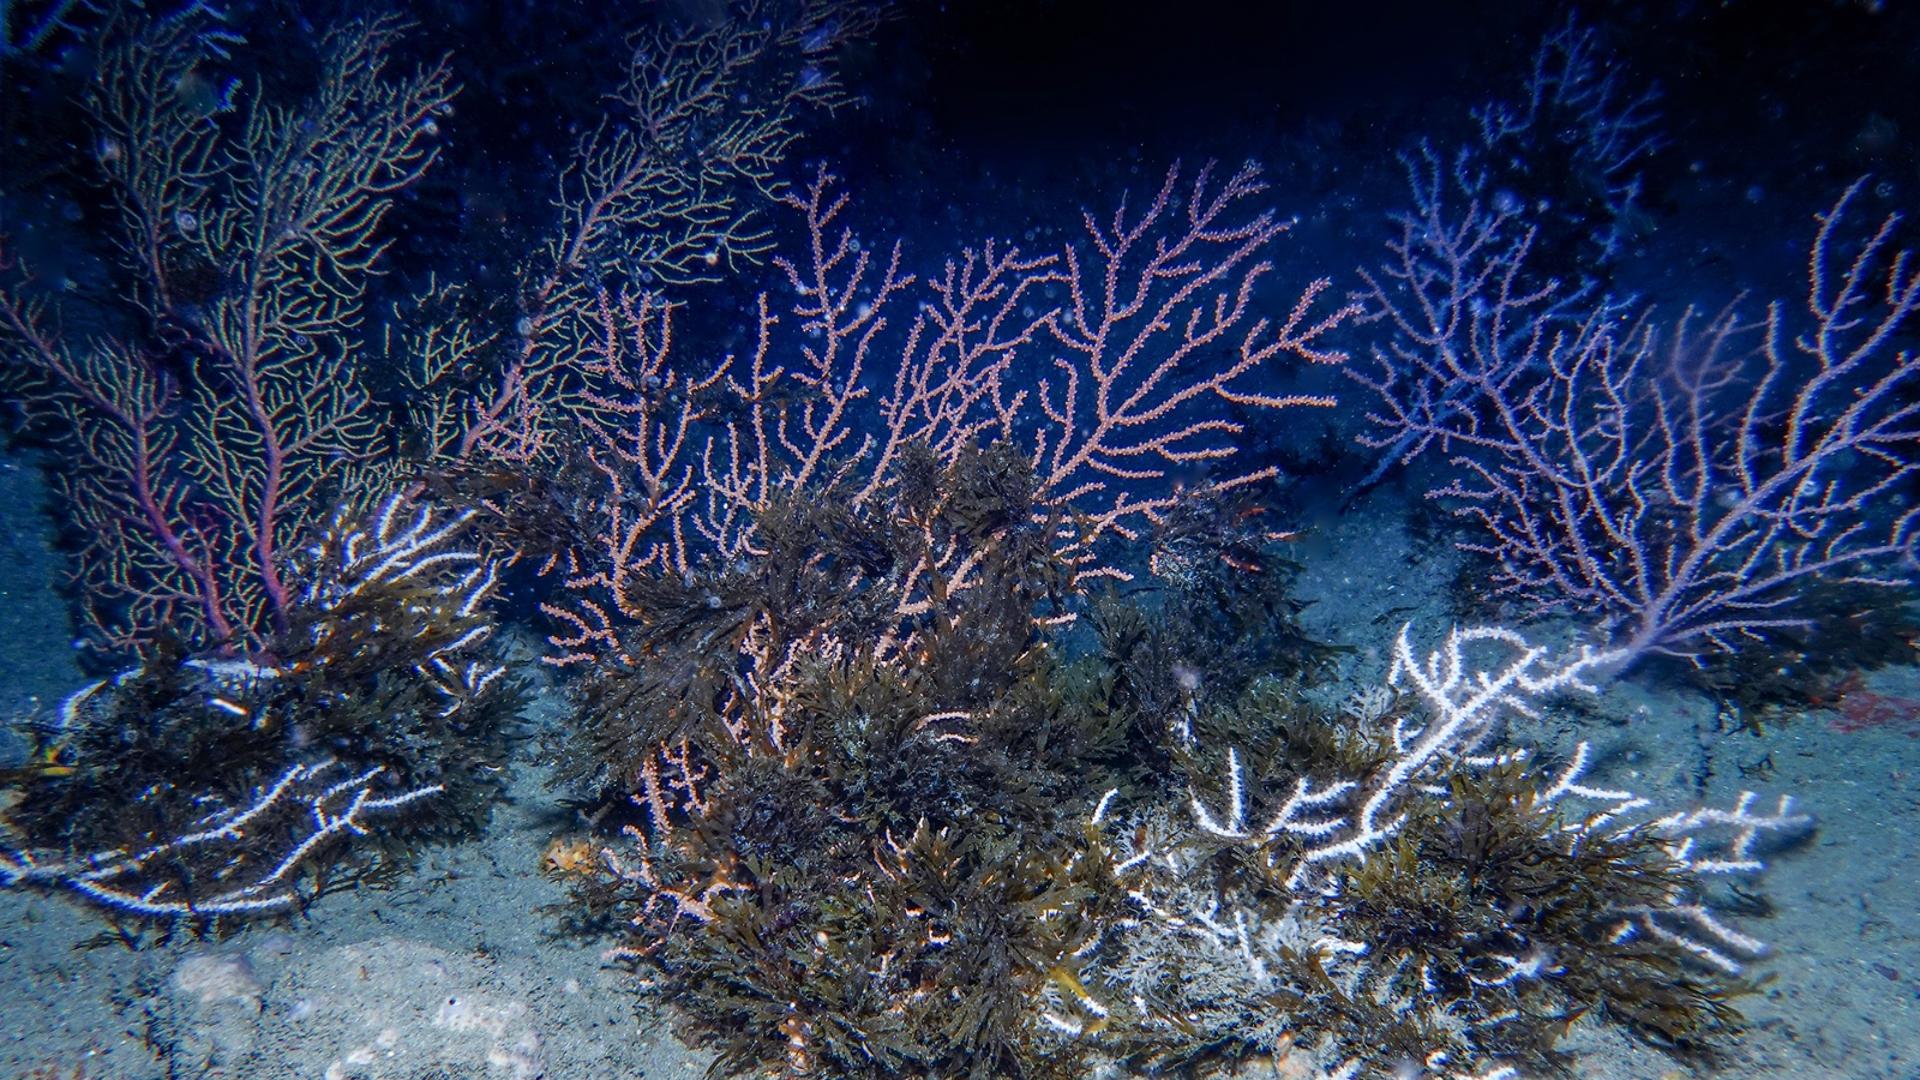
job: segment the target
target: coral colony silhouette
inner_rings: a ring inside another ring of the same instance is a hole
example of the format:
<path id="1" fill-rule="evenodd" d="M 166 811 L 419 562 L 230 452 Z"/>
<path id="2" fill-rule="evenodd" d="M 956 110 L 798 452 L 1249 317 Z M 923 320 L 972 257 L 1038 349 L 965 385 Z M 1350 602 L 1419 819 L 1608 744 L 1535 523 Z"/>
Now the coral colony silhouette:
<path id="1" fill-rule="evenodd" d="M 1660 806 L 1603 778 L 1587 741 L 1558 754 L 1516 743 L 1510 723 L 1605 693 L 1616 678 L 1674 658 L 1709 669 L 1802 646 L 1835 599 L 1904 595 L 1912 584 L 1917 365 L 1911 346 L 1920 270 L 1851 184 L 1810 224 L 1804 294 L 1710 311 L 1660 311 L 1554 269 L 1553 252 L 1615 258 L 1660 143 L 1657 93 L 1632 89 L 1594 34 L 1571 21 L 1546 37 L 1520 91 L 1473 111 L 1468 138 L 1406 151 L 1407 207 L 1348 285 L 1282 270 L 1293 224 L 1259 166 L 1178 162 L 1020 244 L 990 239 L 934 253 L 863 231 L 859 184 L 795 158 L 805 131 L 854 99 L 837 64 L 890 14 L 860 0 L 809 0 L 691 26 L 658 18 L 631 40 L 627 74 L 579 145 L 510 280 L 432 280 L 398 303 L 371 285 L 404 240 L 387 227 L 397 202 L 439 168 L 459 86 L 398 20 L 343 22 L 318 39 L 309 83 L 212 79 L 250 45 L 214 6 L 52 5 L 5 28 L 9 57 L 84 38 L 99 64 L 81 103 L 113 248 L 111 289 L 69 290 L 4 248 L 0 337 L 23 427 L 50 448 L 57 515 L 71 527 L 74 616 L 107 675 L 33 722 L 29 760 L 7 773 L 0 886 L 61 893 L 121 927 L 220 933 L 404 873 L 422 847 L 483 828 L 531 681 L 559 679 L 568 716 L 542 756 L 590 813 L 546 855 L 576 908 L 733 1075 L 1080 1076 L 1095 1065 L 1151 1073 L 1261 1058 L 1294 1075 L 1513 1078 L 1553 1066 L 1556 1040 L 1583 1015 L 1684 1053 L 1738 1037 L 1736 999 L 1766 947 L 1728 906 L 1726 887 L 1811 824 L 1787 796 L 1746 792 L 1727 807 Z M 1415 463 L 1506 625 L 1400 627 L 1378 685 L 1339 684 L 1334 650 L 1301 631 L 1268 509 L 1285 478 L 1255 433 L 1339 406 L 1358 412 L 1375 482 Z M 498 631 L 519 617 L 542 619 L 545 664 L 511 660 Z M 1343 371 L 1337 395 L 1281 389 L 1316 367 Z M 1577 169 L 1584 200 L 1533 197 Z M 1585 645 L 1529 621 L 1553 613 L 1578 622 Z"/>

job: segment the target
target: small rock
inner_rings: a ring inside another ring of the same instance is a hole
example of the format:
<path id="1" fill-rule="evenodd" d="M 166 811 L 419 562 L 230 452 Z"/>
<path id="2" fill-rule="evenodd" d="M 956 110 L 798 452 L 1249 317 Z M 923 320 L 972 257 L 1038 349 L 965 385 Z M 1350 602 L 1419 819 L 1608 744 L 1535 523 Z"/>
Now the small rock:
<path id="1" fill-rule="evenodd" d="M 225 953 L 203 953 L 190 956 L 183 960 L 173 974 L 172 983 L 176 990 L 197 1000 L 201 1005 L 238 1004 L 258 1012 L 264 989 L 244 955 Z"/>

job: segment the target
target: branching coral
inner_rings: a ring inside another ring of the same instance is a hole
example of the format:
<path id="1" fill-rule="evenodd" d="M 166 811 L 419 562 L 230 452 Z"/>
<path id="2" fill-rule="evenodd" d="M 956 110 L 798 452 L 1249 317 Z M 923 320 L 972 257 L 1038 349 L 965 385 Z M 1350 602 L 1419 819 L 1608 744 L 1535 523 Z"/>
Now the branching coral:
<path id="1" fill-rule="evenodd" d="M 1140 917 L 1116 924 L 1083 973 L 1097 1000 L 1055 1002 L 1050 1023 L 1079 1039 L 1092 1012 L 1132 1058 L 1296 1051 L 1336 1076 L 1387 1075 L 1411 1067 L 1448 1077 L 1509 1076 L 1550 1063 L 1554 1040 L 1572 1018 L 1595 1009 L 1668 1046 L 1688 1048 L 1731 1025 L 1744 962 L 1764 947 L 1717 916 L 1703 897 L 1716 877 L 1760 870 L 1756 844 L 1807 826 L 1785 798 L 1769 811 L 1749 792 L 1731 808 L 1650 816 L 1646 799 L 1586 782 L 1590 753 L 1582 743 L 1562 766 L 1546 767 L 1525 750 L 1499 750 L 1493 743 L 1509 710 L 1531 711 L 1549 693 L 1593 689 L 1584 680 L 1620 657 L 1588 652 L 1556 660 L 1508 630 L 1457 630 L 1433 653 L 1417 656 L 1403 630 L 1389 681 L 1408 696 L 1401 703 L 1353 717 L 1345 737 L 1303 754 L 1301 744 L 1247 758 L 1227 747 L 1221 777 L 1188 794 L 1187 822 L 1151 808 L 1112 862 Z M 1112 812 L 1104 799 L 1094 821 Z"/>
<path id="2" fill-rule="evenodd" d="M 301 571 L 310 587 L 290 612 L 288 634 L 271 640 L 272 664 L 160 651 L 137 669 L 77 692 L 41 730 L 34 763 L 15 778 L 19 794 L 0 853 L 0 885 L 41 887 L 79 896 L 115 918 L 206 924 L 292 911 L 341 874 L 352 880 L 395 863 L 428 837 L 467 833 L 485 821 L 499 785 L 507 728 L 519 696 L 488 643 L 495 624 L 484 608 L 495 585 L 493 563 L 469 546 L 468 522 L 393 498 L 365 517 L 338 517 Z"/>
<path id="3" fill-rule="evenodd" d="M 1254 314 L 1263 251 L 1284 225 L 1249 205 L 1260 180 L 1249 171 L 1169 179 L 1140 213 L 1087 219 L 1085 243 L 1038 255 L 990 245 L 949 264 L 902 326 L 888 322 L 915 287 L 898 250 L 861 244 L 843 224 L 847 204 L 824 173 L 794 198 L 810 250 L 778 264 L 790 284 L 787 307 L 759 299 L 753 352 L 687 370 L 672 363 L 673 313 L 645 294 L 603 293 L 591 359 L 611 387 L 588 430 L 586 520 L 574 524 L 554 661 L 585 668 L 561 778 L 595 797 L 608 836 L 595 866 L 566 869 L 594 922 L 626 926 L 617 955 L 647 967 L 692 1031 L 721 1045 L 723 1070 L 793 1075 L 1066 1076 L 1099 1059 L 1151 1070 L 1285 1050 L 1347 1077 L 1414 1066 L 1462 1078 L 1543 1062 L 1571 1016 L 1599 1008 L 1672 1045 L 1690 1045 L 1731 1018 L 1732 970 L 1757 947 L 1698 900 L 1707 874 L 1753 867 L 1752 844 L 1801 823 L 1786 807 L 1644 820 L 1638 799 L 1582 783 L 1585 750 L 1559 771 L 1495 745 L 1506 713 L 1573 689 L 1620 657 L 1590 652 L 1557 661 L 1506 630 L 1461 631 L 1425 659 L 1398 643 L 1393 691 L 1357 696 L 1354 723 L 1339 726 L 1304 703 L 1298 686 L 1325 676 L 1327 651 L 1297 634 L 1254 493 L 1273 470 L 1238 471 L 1225 406 L 1285 410 L 1323 402 L 1254 390 L 1252 373 L 1279 356 L 1334 361 L 1318 342 L 1352 310 L 1314 318 L 1315 284 L 1277 325 Z M 1144 563 L 1174 588 L 1156 607 L 1097 606 L 1100 656 L 1063 660 L 1064 632 L 1097 582 L 1135 580 Z M 1691 839 L 1716 827 L 1735 833 L 1725 859 L 1702 858 Z M 1199 462 L 1218 466 L 1216 482 L 1185 490 L 1170 476 Z"/>
<path id="4" fill-rule="evenodd" d="M 1738 1022 L 1730 1003 L 1761 944 L 1712 911 L 1712 880 L 1759 869 L 1758 845 L 1806 825 L 1785 801 L 1769 811 L 1748 795 L 1731 808 L 1653 816 L 1645 799 L 1588 782 L 1586 747 L 1557 765 L 1497 743 L 1507 715 L 1580 690 L 1618 656 L 1589 652 L 1557 659 L 1506 630 L 1459 631 L 1423 657 L 1401 636 L 1389 690 L 1355 695 L 1337 724 L 1281 679 L 1252 680 L 1236 698 L 1156 694 L 1164 650 L 1110 649 L 1099 662 L 1061 663 L 1027 612 L 1038 597 L 990 570 L 915 636 L 911 663 L 895 663 L 848 638 L 726 691 L 738 721 L 649 730 L 623 842 L 603 844 L 598 865 L 569 871 L 588 910 L 627 921 L 619 955 L 646 967 L 694 1035 L 720 1043 L 724 1070 L 788 1075 L 1070 1076 L 1101 1060 L 1153 1072 L 1263 1054 L 1340 1076 L 1387 1076 L 1413 1066 L 1450 1078 L 1509 1076 L 1554 1062 L 1554 1044 L 1575 1018 L 1591 1011 L 1675 1050 L 1697 1050 Z M 1196 683 L 1232 686 L 1235 658 L 1196 649 Z M 1139 641 L 1139 616 L 1108 610 L 1101 623 L 1123 641 Z M 961 635 L 986 597 L 1004 595 L 1003 617 Z M 602 716 L 596 696 L 633 676 L 605 673 L 585 700 L 588 717 Z M 665 620 L 653 656 L 694 627 Z M 626 730 L 641 709 L 596 721 L 603 732 Z"/>
<path id="5" fill-rule="evenodd" d="M 871 1075 L 1009 1075 L 1036 1067 L 1028 1004 L 1084 939 L 1083 908 L 1100 864 L 1078 856 L 1085 838 L 1057 809 L 1121 750 L 1115 715 L 1067 701 L 1052 683 L 1058 665 L 1032 616 L 1067 576 L 1044 533 L 1020 528 L 1032 508 L 1034 478 L 1024 456 L 1004 450 L 969 452 L 947 467 L 909 452 L 902 486 L 919 495 L 851 511 L 829 496 L 779 510 L 758 525 L 766 547 L 748 568 L 693 585 L 700 592 L 675 606 L 649 592 L 660 619 L 627 638 L 628 652 L 648 662 L 594 676 L 582 705 L 590 731 L 576 773 L 633 784 L 631 843 L 606 848 L 602 870 L 580 884 L 589 906 L 624 916 L 633 930 L 625 953 L 660 967 L 662 985 L 700 1032 L 718 1033 L 728 1066 Z M 931 580 L 925 614 L 901 623 L 901 592 L 933 539 L 974 554 L 976 588 L 952 592 Z"/>
<path id="6" fill-rule="evenodd" d="M 706 25 L 657 19 L 633 37 L 627 78 L 607 115 L 583 137 L 554 202 L 558 218 L 546 241 L 522 270 L 516 309 L 493 322 L 477 316 L 459 284 L 437 285 L 409 308 L 432 316 L 402 320 L 390 348 L 411 365 L 413 439 L 426 464 L 437 469 L 565 459 L 568 433 L 585 418 L 604 417 L 608 396 L 622 390 L 602 363 L 580 361 L 603 352 L 608 297 L 649 297 L 661 290 L 719 281 L 765 259 L 773 246 L 767 211 L 789 193 L 781 168 L 812 112 L 837 110 L 848 102 L 834 65 L 837 50 L 868 35 L 886 13 L 886 5 L 868 0 L 807 0 L 798 4 L 749 2 Z"/>
<path id="7" fill-rule="evenodd" d="M 169 627 L 195 644 L 245 651 L 285 631 L 300 583 L 285 578 L 286 556 L 322 530 L 331 502 L 372 482 L 377 420 L 352 354 L 366 283 L 384 247 L 378 231 L 396 195 L 432 165 L 434 121 L 454 92 L 444 62 L 404 76 L 389 72 L 388 56 L 401 29 L 392 18 L 348 24 L 325 36 L 316 83 L 306 100 L 286 105 L 234 84 L 216 89 L 212 68 L 229 42 L 202 8 L 160 18 L 122 12 L 105 36 L 100 75 L 87 98 L 103 171 L 119 214 L 117 243 L 126 279 L 115 298 L 132 306 L 85 312 L 29 278 L 0 288 L 0 337 L 24 400 L 61 448 L 68 467 L 56 471 L 64 509 L 82 543 L 76 574 L 93 643 L 114 651 L 147 648 L 157 627 Z"/>

